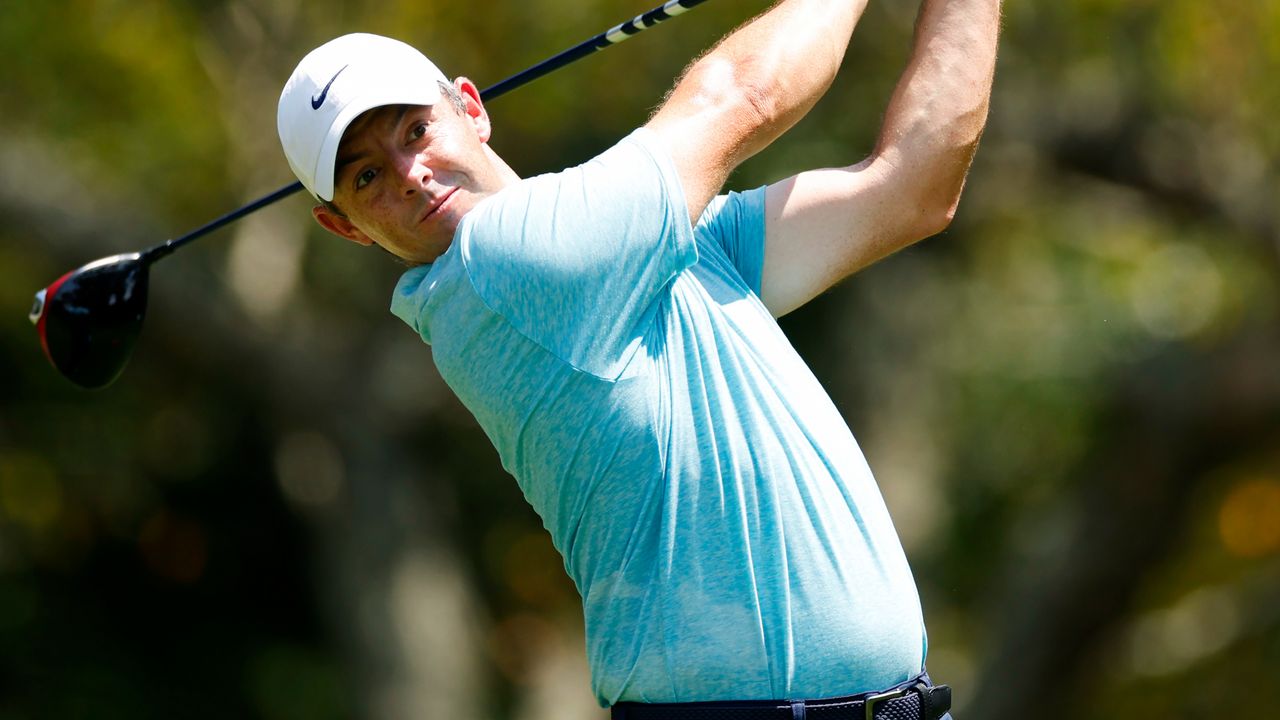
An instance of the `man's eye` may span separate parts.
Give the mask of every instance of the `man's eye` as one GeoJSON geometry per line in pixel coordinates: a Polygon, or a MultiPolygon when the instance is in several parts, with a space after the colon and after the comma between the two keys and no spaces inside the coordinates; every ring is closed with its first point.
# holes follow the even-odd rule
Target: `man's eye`
{"type": "Polygon", "coordinates": [[[424,123],[420,123],[414,127],[411,133],[412,139],[421,139],[427,133],[427,125],[424,123]]]}
{"type": "Polygon", "coordinates": [[[372,182],[376,174],[374,170],[368,169],[358,175],[355,181],[356,190],[362,188],[372,182]]]}

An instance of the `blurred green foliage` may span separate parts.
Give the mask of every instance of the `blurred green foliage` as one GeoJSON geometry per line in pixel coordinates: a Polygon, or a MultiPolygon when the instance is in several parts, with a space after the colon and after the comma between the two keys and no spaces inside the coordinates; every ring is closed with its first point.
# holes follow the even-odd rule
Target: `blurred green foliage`
{"type": "MultiPolygon", "coordinates": [[[[89,394],[66,385],[44,361],[24,313],[33,292],[77,264],[169,238],[292,180],[274,137],[278,88],[302,53],[333,35],[360,30],[396,35],[426,50],[449,75],[466,74],[484,87],[653,3],[533,0],[518,3],[30,0],[7,5],[0,29],[9,64],[0,92],[0,404],[0,718],[145,717],[598,717],[586,688],[576,594],[546,536],[477,428],[436,376],[427,349],[385,312],[397,266],[384,256],[320,235],[300,198],[263,212],[155,268],[147,327],[127,373],[109,390],[89,394]]],[[[931,636],[930,671],[956,687],[960,717],[1216,717],[1257,712],[1280,701],[1280,334],[1277,330],[1280,159],[1280,3],[1218,0],[1081,0],[1009,4],[990,123],[955,224],[943,234],[884,261],[785,319],[784,326],[846,414],[883,486],[921,585],[931,636]]],[[[586,160],[643,121],[686,61],[766,3],[717,3],[494,102],[495,148],[525,175],[586,160]]],[[[748,188],[812,166],[857,162],[872,146],[884,105],[907,55],[915,3],[874,3],[868,11],[834,89],[794,131],[738,171],[731,184],[748,188]]]]}

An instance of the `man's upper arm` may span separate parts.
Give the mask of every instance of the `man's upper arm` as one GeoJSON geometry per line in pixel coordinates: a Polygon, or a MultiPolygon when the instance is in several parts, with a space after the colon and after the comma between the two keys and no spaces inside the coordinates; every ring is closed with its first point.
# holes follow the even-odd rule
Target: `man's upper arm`
{"type": "Polygon", "coordinates": [[[766,191],[765,254],[761,298],[775,317],[780,317],[804,304],[854,272],[907,245],[939,231],[926,203],[916,201],[919,194],[901,168],[896,168],[882,155],[847,168],[806,171],[769,186],[766,191]]]}
{"type": "Polygon", "coordinates": [[[646,125],[667,149],[681,182],[692,223],[696,223],[709,202],[717,195],[731,171],[755,149],[745,139],[760,133],[759,127],[766,123],[757,113],[751,112],[752,102],[744,96],[744,89],[727,63],[706,59],[692,68],[646,125]]]}

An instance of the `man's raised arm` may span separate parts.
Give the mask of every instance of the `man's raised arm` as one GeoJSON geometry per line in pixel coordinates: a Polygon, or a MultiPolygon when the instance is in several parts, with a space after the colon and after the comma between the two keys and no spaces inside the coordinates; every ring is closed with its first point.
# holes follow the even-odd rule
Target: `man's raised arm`
{"type": "Polygon", "coordinates": [[[855,271],[911,243],[942,231],[951,221],[986,120],[996,58],[1000,0],[923,0],[917,21],[912,55],[891,99],[876,146],[870,157],[850,167],[805,172],[771,186],[767,193],[766,248],[762,287],[762,301],[778,317],[805,303],[855,271]]]}
{"type": "Polygon", "coordinates": [[[829,87],[841,63],[853,30],[866,5],[866,0],[783,0],[736,30],[689,66],[647,126],[665,140],[683,184],[691,220],[695,222],[735,167],[766,146],[801,119],[829,87]]]}

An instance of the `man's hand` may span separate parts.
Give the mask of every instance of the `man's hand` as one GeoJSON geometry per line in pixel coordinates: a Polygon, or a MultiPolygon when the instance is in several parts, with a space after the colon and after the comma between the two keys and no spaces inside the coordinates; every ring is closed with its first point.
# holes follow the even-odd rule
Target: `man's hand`
{"type": "Polygon", "coordinates": [[[768,187],[766,199],[766,248],[761,297],[775,317],[788,313],[856,271],[905,246],[943,230],[952,219],[987,116],[996,55],[1000,0],[924,0],[918,18],[912,55],[890,101],[875,150],[869,158],[849,167],[805,172],[768,187]]]}
{"type": "Polygon", "coordinates": [[[735,168],[799,121],[826,91],[838,70],[853,30],[866,5],[866,0],[783,0],[722,40],[715,48],[692,64],[647,125],[665,141],[676,165],[684,190],[691,220],[695,222],[735,168]]]}

